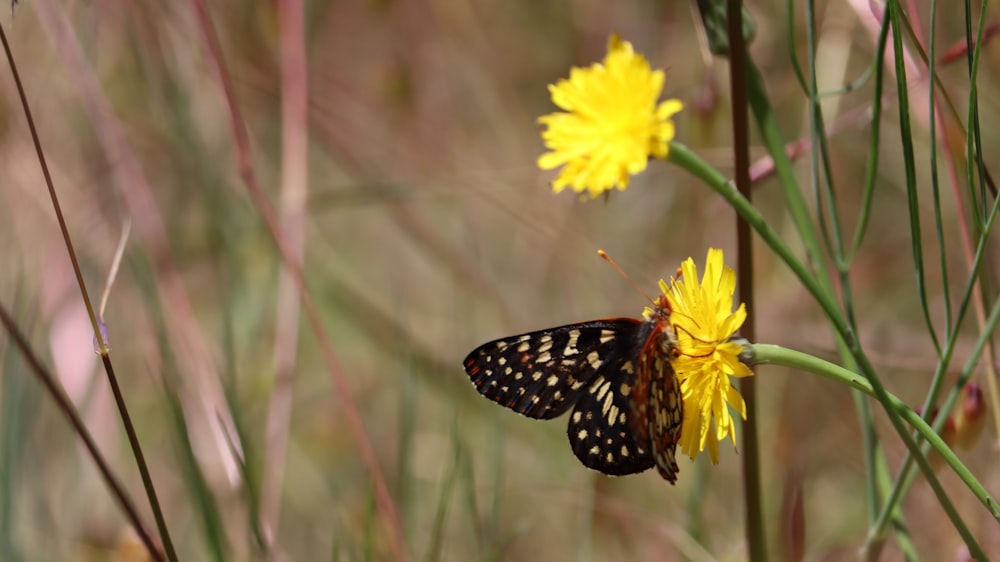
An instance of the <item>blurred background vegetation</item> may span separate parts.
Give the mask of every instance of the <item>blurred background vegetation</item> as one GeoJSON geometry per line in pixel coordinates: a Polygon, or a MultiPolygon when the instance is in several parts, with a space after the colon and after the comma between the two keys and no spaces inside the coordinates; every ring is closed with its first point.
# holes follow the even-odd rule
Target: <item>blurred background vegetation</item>
{"type": "MultiPolygon", "coordinates": [[[[728,174],[731,167],[727,66],[704,52],[695,13],[686,2],[306,1],[304,7],[304,71],[282,75],[279,3],[220,0],[206,7],[221,50],[209,49],[197,2],[61,2],[28,0],[3,19],[85,278],[94,299],[103,291],[126,222],[132,225],[104,315],[115,366],[181,559],[254,559],[354,560],[394,558],[391,528],[380,515],[373,476],[349,420],[355,406],[397,513],[399,534],[413,560],[739,560],[745,556],[739,452],[723,445],[720,464],[682,459],[679,485],[668,486],[654,473],[611,479],[582,468],[566,443],[564,421],[540,423],[517,416],[477,396],[461,367],[465,354],[484,340],[604,316],[638,316],[646,301],[594,253],[602,247],[649,293],[689,255],[701,262],[709,245],[735,256],[734,215],[721,200],[669,164],[654,161],[626,192],[585,204],[569,193],[553,195],[534,161],[543,150],[535,119],[553,110],[545,85],[603,57],[609,34],[617,32],[668,74],[665,95],[685,101],[677,137],[728,174]],[[298,308],[259,202],[249,197],[243,163],[278,209],[295,200],[293,183],[309,186],[301,214],[285,220],[303,235],[303,272],[327,335],[319,342],[298,308]],[[282,113],[282,98],[304,79],[309,91],[304,127],[282,113]],[[241,153],[233,134],[233,109],[248,132],[249,152],[241,153]],[[231,79],[233,98],[228,101],[217,77],[220,60],[231,79]],[[308,139],[304,148],[282,146],[295,137],[308,139]],[[333,371],[323,359],[324,346],[336,357],[333,371]]],[[[107,382],[8,68],[0,104],[0,297],[74,402],[150,525],[152,520],[107,382]]],[[[5,336],[0,341],[0,556],[4,560],[126,560],[137,539],[62,416],[5,336]]],[[[759,385],[766,523],[773,552],[813,560],[852,559],[867,533],[860,436],[851,393],[829,381],[762,367],[759,385]],[[788,522],[797,508],[804,514],[805,539],[788,522]]],[[[923,323],[912,265],[894,97],[885,108],[873,223],[852,273],[863,340],[891,390],[917,407],[937,361],[923,323]]],[[[805,17],[798,12],[789,31],[786,2],[763,0],[748,5],[758,27],[752,49],[789,142],[808,138],[807,107],[789,58],[807,62],[805,17]]],[[[833,357],[833,342],[819,310],[782,265],[761,246],[756,261],[758,340],[833,357]]],[[[833,91],[862,77],[872,64],[878,24],[867,2],[819,2],[815,22],[820,89],[833,91]]],[[[836,192],[847,226],[856,223],[871,130],[872,83],[824,100],[836,192]]],[[[963,544],[920,479],[903,506],[916,546],[929,560],[955,559],[963,544]]],[[[983,47],[979,78],[984,147],[997,146],[999,52],[990,41],[983,47]]],[[[963,516],[989,552],[1000,553],[995,523],[949,473],[941,475],[963,516]]],[[[914,57],[911,96],[919,163],[928,161],[926,82],[914,57]]],[[[989,490],[1000,490],[993,433],[961,456],[989,490]]],[[[777,185],[765,173],[755,184],[755,202],[777,231],[792,233],[777,185]]],[[[942,49],[965,43],[962,10],[939,9],[936,35],[942,49]]],[[[939,68],[950,95],[963,104],[969,90],[964,54],[939,68]]],[[[904,451],[880,415],[889,461],[897,464],[904,451]]],[[[956,251],[948,264],[952,279],[966,279],[967,266],[956,251]]],[[[911,17],[927,30],[928,1],[912,3],[911,17]]],[[[930,277],[932,313],[941,314],[939,273],[930,277]]],[[[955,200],[945,200],[945,232],[956,233],[955,200]]],[[[976,333],[972,324],[956,355],[960,366],[976,333]]],[[[809,189],[809,159],[798,162],[803,189],[809,189]]],[[[900,557],[890,542],[884,559],[900,557]]]]}

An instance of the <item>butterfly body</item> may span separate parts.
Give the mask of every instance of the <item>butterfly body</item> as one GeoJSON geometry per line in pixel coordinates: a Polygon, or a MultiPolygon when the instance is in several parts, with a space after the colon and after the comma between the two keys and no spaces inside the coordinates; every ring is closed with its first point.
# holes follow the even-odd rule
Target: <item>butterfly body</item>
{"type": "Polygon", "coordinates": [[[528,417],[539,419],[554,419],[572,408],[567,434],[574,453],[584,466],[610,475],[625,475],[641,472],[655,466],[664,479],[675,483],[678,469],[674,455],[683,417],[679,386],[670,362],[677,340],[670,323],[670,306],[662,295],[646,319],[616,318],[571,324],[509,337],[487,342],[471,352],[464,361],[465,370],[478,391],[487,398],[528,417]]]}

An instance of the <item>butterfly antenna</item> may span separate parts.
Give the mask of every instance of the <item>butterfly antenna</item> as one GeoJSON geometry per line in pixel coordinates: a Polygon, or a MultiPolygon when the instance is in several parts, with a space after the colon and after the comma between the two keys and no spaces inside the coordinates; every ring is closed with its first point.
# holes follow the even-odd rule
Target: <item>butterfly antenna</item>
{"type": "Polygon", "coordinates": [[[631,284],[634,289],[655,305],[656,302],[626,273],[604,250],[600,249],[597,252],[600,257],[606,261],[613,267],[631,284]]]}

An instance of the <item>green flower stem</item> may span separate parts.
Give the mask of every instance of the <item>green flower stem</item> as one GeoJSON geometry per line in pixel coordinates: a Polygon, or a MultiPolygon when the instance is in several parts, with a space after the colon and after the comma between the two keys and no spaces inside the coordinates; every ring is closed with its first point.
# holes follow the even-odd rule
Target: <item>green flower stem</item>
{"type": "MultiPolygon", "coordinates": [[[[832,300],[837,298],[832,283],[811,214],[796,180],[792,164],[785,150],[785,143],[778,126],[776,116],[766,91],[766,85],[751,61],[748,74],[751,108],[759,126],[762,140],[772,158],[787,207],[803,243],[812,260],[810,265],[817,273],[817,283],[832,300]]],[[[838,314],[843,315],[843,328],[850,327],[851,332],[843,332],[838,328],[836,346],[842,364],[853,368],[863,361],[859,347],[852,340],[854,327],[851,284],[845,269],[840,228],[833,228],[837,243],[831,257],[837,262],[837,270],[840,280],[842,307],[838,307],[838,314]]],[[[877,511],[876,475],[872,470],[878,466],[872,456],[879,454],[878,439],[873,430],[871,405],[859,395],[855,397],[859,421],[866,437],[864,450],[870,515],[877,511]]],[[[816,88],[815,73],[814,42],[809,39],[810,82],[795,64],[803,89],[814,97],[816,88]]],[[[814,122],[822,121],[820,112],[814,110],[813,117],[814,146],[818,148],[825,163],[825,135],[821,134],[823,126],[814,122]]],[[[829,169],[827,173],[827,196],[834,225],[839,224],[834,197],[830,192],[829,169]]],[[[881,384],[872,370],[862,370],[875,385],[876,391],[881,391],[881,384]]],[[[813,21],[812,1],[806,4],[807,20],[813,21]]],[[[816,222],[823,225],[824,215],[821,208],[816,214],[816,222]]],[[[794,11],[794,0],[788,0],[789,19],[794,11]]],[[[904,426],[898,419],[893,419],[893,425],[898,431],[904,426]]],[[[884,27],[880,45],[884,46],[886,27],[884,27]]],[[[816,203],[822,208],[822,197],[817,195],[816,203]]],[[[812,98],[813,109],[818,108],[818,102],[812,98]]],[[[835,324],[841,323],[841,319],[830,317],[835,324]]]]}
{"type": "MultiPolygon", "coordinates": [[[[1000,301],[996,301],[966,362],[961,370],[954,388],[941,404],[939,419],[934,421],[933,426],[938,427],[943,426],[947,412],[951,412],[969,378],[973,373],[990,338],[1000,324],[1000,301]]],[[[872,530],[872,535],[877,537],[882,535],[892,516],[891,511],[897,508],[912,482],[913,455],[908,453],[903,462],[896,479],[897,484],[893,489],[880,513],[872,530]]],[[[949,354],[953,346],[954,338],[950,338],[948,345],[949,354]]],[[[995,218],[993,214],[990,219],[990,226],[995,218]]]]}
{"type": "MultiPolygon", "coordinates": [[[[764,344],[753,344],[749,346],[752,353],[752,363],[780,365],[806,371],[839,382],[873,397],[877,397],[873,388],[862,376],[829,362],[807,354],[774,345],[764,344]]],[[[985,489],[942,439],[921,416],[896,396],[888,394],[889,406],[916,431],[959,477],[996,520],[1000,522],[1000,507],[985,489]]],[[[956,514],[951,513],[946,504],[942,501],[957,528],[962,532],[964,525],[956,514]]]]}
{"type": "Polygon", "coordinates": [[[758,234],[764,241],[791,269],[824,310],[828,317],[841,325],[842,319],[838,306],[830,291],[825,290],[817,280],[746,198],[742,196],[728,178],[709,165],[683,144],[672,140],[670,144],[668,160],[678,165],[698,178],[724,198],[734,209],[758,234]]]}
{"type": "MultiPolygon", "coordinates": [[[[905,426],[894,402],[895,397],[888,393],[875,374],[875,370],[861,349],[849,325],[841,314],[832,293],[826,291],[784,243],[759,213],[736,189],[727,178],[706,163],[681,143],[671,142],[668,159],[704,181],[707,185],[723,197],[747,222],[779,257],[785,262],[823,309],[838,335],[838,339],[848,348],[868,382],[858,389],[876,398],[882,405],[900,439],[913,454],[918,465],[936,494],[939,501],[972,552],[982,550],[968,531],[958,515],[925,457],[920,454],[920,447],[905,426]]],[[[981,492],[977,493],[993,516],[1000,521],[998,508],[966,470],[966,474],[981,492]]],[[[849,371],[843,370],[854,378],[858,376],[849,371]]],[[[912,426],[914,421],[907,420],[912,426]]]]}
{"type": "Polygon", "coordinates": [[[799,189],[792,164],[785,151],[785,144],[778,127],[774,111],[770,104],[763,81],[758,70],[751,60],[747,56],[747,70],[748,96],[750,107],[758,124],[762,140],[773,160],[777,177],[782,188],[785,202],[804,246],[811,259],[811,264],[818,272],[816,279],[826,294],[832,297],[834,293],[821,244],[813,226],[811,214],[799,189]]]}

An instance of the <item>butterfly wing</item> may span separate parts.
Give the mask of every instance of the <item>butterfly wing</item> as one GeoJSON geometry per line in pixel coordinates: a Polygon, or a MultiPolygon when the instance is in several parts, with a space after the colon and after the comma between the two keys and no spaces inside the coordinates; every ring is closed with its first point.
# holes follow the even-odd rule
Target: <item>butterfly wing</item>
{"type": "Polygon", "coordinates": [[[637,381],[636,364],[653,327],[651,323],[629,318],[620,318],[567,325],[488,342],[470,353],[464,362],[465,369],[479,392],[490,399],[528,417],[546,419],[557,417],[575,405],[568,426],[567,435],[575,455],[587,467],[609,475],[626,475],[644,471],[655,465],[646,435],[639,438],[632,428],[635,424],[629,420],[636,410],[631,405],[632,391],[637,381]]]}

